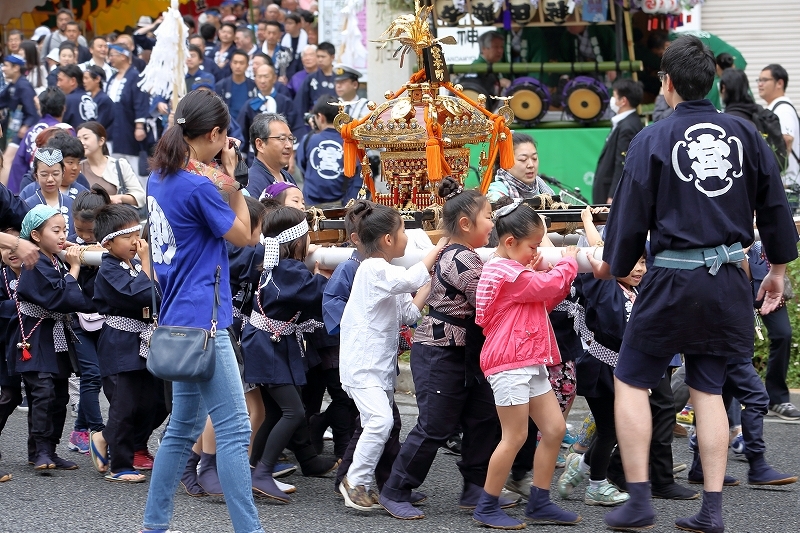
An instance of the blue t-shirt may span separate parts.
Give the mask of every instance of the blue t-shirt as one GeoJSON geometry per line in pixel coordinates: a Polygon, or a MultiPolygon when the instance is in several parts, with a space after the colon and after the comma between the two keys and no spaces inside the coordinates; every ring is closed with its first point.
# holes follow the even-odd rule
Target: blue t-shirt
{"type": "Polygon", "coordinates": [[[235,83],[231,79],[231,84],[229,109],[231,117],[238,117],[241,109],[245,102],[249,99],[248,88],[246,81],[240,84],[235,83]]]}
{"type": "Polygon", "coordinates": [[[232,303],[227,247],[223,236],[234,226],[235,214],[223,200],[218,190],[206,177],[180,170],[162,180],[157,172],[152,172],[149,179],[148,204],[150,215],[150,233],[154,267],[163,292],[159,324],[210,329],[214,295],[214,282],[217,266],[221,267],[219,293],[218,328],[226,328],[232,324],[232,303]]]}

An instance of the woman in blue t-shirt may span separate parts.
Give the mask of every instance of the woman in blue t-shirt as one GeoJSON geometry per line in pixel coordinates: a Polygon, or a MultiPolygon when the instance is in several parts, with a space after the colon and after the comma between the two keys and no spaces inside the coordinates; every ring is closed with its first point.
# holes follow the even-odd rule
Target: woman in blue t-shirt
{"type": "Polygon", "coordinates": [[[148,185],[149,224],[154,267],[163,292],[159,321],[162,325],[183,326],[210,329],[214,296],[215,275],[220,274],[218,320],[215,339],[216,359],[215,373],[210,381],[198,383],[174,382],[172,415],[154,465],[144,517],[144,531],[165,531],[169,528],[176,488],[192,447],[204,428],[207,414],[211,417],[216,433],[219,477],[235,532],[263,532],[253,500],[247,451],[250,437],[250,428],[238,366],[226,328],[232,324],[232,312],[226,240],[236,246],[247,246],[251,236],[249,213],[238,183],[232,177],[237,158],[227,135],[230,118],[227,108],[219,96],[208,91],[191,91],[177,106],[174,126],[168,129],[157,144],[148,185]],[[213,162],[219,153],[221,164],[213,162]]]}

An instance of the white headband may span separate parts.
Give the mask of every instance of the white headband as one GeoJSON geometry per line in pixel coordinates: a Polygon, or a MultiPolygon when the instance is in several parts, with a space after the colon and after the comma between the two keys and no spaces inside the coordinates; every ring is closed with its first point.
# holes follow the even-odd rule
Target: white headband
{"type": "Polygon", "coordinates": [[[279,263],[279,258],[280,244],[288,243],[305,235],[309,232],[309,225],[305,218],[296,225],[281,232],[275,237],[264,237],[263,244],[265,249],[264,254],[263,269],[267,275],[265,280],[259,287],[259,289],[264,287],[270,280],[272,276],[272,269],[279,263]]]}
{"type": "Polygon", "coordinates": [[[493,215],[493,219],[496,220],[511,213],[518,207],[522,204],[522,199],[517,198],[512,201],[512,203],[504,206],[494,211],[493,215]]]}
{"type": "Polygon", "coordinates": [[[100,241],[100,245],[102,245],[118,236],[124,235],[137,232],[142,229],[142,225],[138,225],[127,228],[111,233],[107,235],[100,241]]]}

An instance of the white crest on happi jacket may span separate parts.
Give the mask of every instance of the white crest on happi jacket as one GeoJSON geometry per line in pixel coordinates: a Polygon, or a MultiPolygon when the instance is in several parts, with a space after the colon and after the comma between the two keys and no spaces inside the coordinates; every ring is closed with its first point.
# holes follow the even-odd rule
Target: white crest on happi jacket
{"type": "Polygon", "coordinates": [[[697,190],[710,198],[723,195],[731,189],[734,178],[742,177],[743,151],[741,140],[735,136],[728,136],[726,131],[718,125],[710,123],[700,123],[689,127],[684,134],[685,139],[675,143],[672,150],[672,166],[680,180],[687,182],[693,182],[697,190]],[[686,169],[686,157],[692,163],[686,169]],[[680,158],[681,154],[685,154],[685,158],[680,158]]]}

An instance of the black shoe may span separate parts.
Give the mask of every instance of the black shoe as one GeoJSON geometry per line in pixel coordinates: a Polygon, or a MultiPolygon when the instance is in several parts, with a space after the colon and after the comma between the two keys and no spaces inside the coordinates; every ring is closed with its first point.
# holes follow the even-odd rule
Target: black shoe
{"type": "Polygon", "coordinates": [[[652,497],[657,499],[678,500],[693,500],[699,498],[699,493],[676,483],[670,483],[670,484],[658,486],[652,486],[651,491],[652,497]]]}
{"type": "Polygon", "coordinates": [[[447,451],[445,452],[454,455],[461,455],[462,441],[462,436],[459,432],[449,437],[442,447],[447,451]]]}
{"type": "Polygon", "coordinates": [[[323,477],[337,469],[341,460],[328,457],[324,457],[318,455],[300,464],[303,476],[308,477],[323,477]]]}
{"type": "Polygon", "coordinates": [[[53,463],[55,464],[55,469],[62,470],[76,470],[80,467],[76,463],[62,458],[53,452],[51,455],[53,463]]]}
{"type": "Polygon", "coordinates": [[[53,469],[56,467],[55,463],[51,457],[49,453],[43,451],[37,454],[36,458],[34,459],[33,464],[35,470],[42,470],[53,469]]]}

